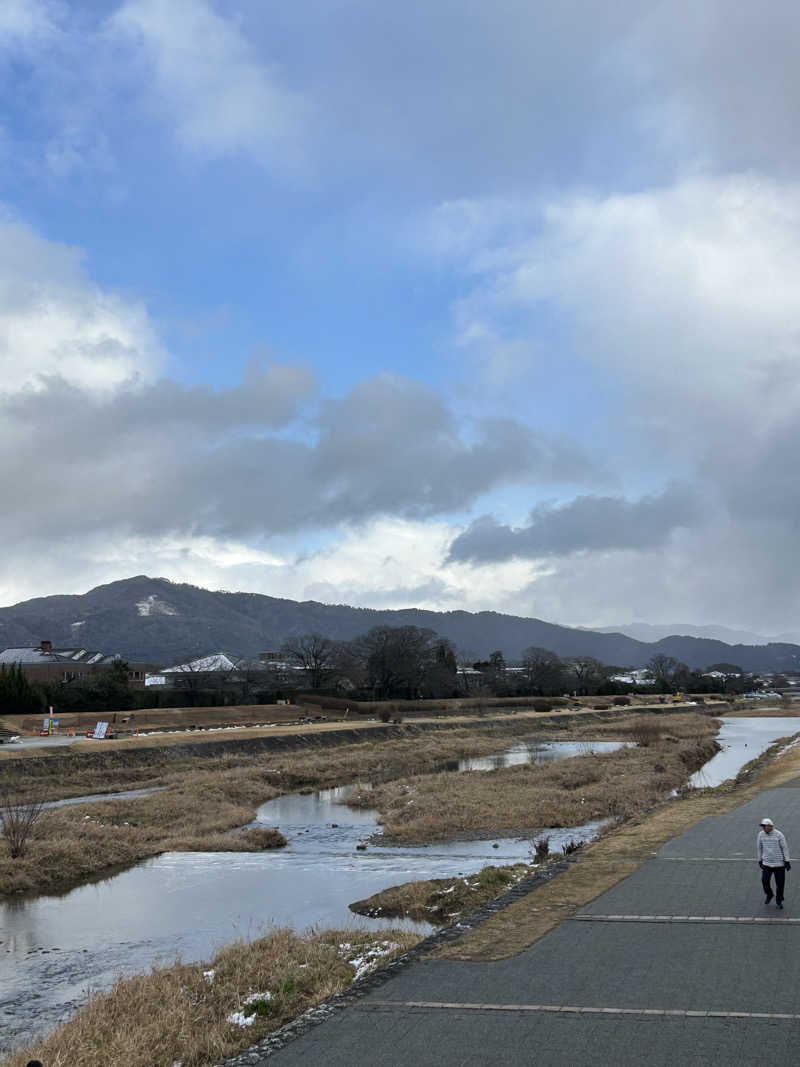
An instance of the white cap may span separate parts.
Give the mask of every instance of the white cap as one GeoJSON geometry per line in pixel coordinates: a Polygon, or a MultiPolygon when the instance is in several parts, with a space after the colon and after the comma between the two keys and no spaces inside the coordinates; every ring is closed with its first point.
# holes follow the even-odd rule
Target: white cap
{"type": "Polygon", "coordinates": [[[771,826],[775,824],[773,822],[770,818],[766,817],[761,820],[760,825],[764,826],[769,825],[771,826]]]}

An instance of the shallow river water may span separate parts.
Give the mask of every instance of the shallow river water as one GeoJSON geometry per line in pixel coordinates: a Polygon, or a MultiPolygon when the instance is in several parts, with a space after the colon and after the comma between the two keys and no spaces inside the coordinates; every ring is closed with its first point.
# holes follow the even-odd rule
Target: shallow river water
{"type": "MultiPolygon", "coordinates": [[[[290,794],[261,805],[256,822],[279,827],[290,843],[282,850],[262,853],[168,853],[111,877],[65,892],[0,903],[0,1048],[46,1030],[73,1013],[94,990],[106,988],[120,975],[146,971],[155,963],[208,959],[219,947],[236,939],[257,937],[272,925],[373,928],[404,924],[353,915],[347,905],[389,886],[411,880],[473,873],[489,863],[510,863],[529,858],[529,840],[509,838],[447,842],[415,847],[368,844],[365,852],[355,848],[379,830],[374,811],[350,809],[343,802],[355,785],[304,795],[290,794]]],[[[617,742],[539,742],[516,744],[497,756],[458,761],[457,769],[479,771],[531,761],[546,761],[618,748],[617,742]]],[[[591,823],[581,827],[544,831],[554,851],[568,840],[592,839],[601,824],[591,823]]],[[[753,724],[761,745],[775,719],[727,720],[737,724],[753,724]]],[[[744,763],[758,752],[742,748],[744,763]]],[[[782,725],[771,738],[792,732],[782,725]]],[[[426,924],[407,924],[424,932],[426,924]]]]}
{"type": "Polygon", "coordinates": [[[717,737],[722,750],[690,778],[689,784],[697,788],[706,788],[716,786],[735,776],[744,765],[758,756],[779,739],[800,732],[800,717],[723,717],[721,729],[717,737]]]}

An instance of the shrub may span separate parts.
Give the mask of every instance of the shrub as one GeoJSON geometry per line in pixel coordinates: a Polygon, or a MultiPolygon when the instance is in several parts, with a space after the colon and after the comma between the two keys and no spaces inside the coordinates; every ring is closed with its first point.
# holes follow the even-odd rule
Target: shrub
{"type": "Polygon", "coordinates": [[[602,703],[600,704],[595,704],[591,707],[595,710],[610,710],[610,705],[606,703],[602,703]]]}
{"type": "Polygon", "coordinates": [[[641,747],[647,747],[651,744],[660,740],[661,736],[661,728],[657,722],[647,721],[642,721],[635,724],[631,730],[631,734],[636,743],[641,747]]]}
{"type": "Polygon", "coordinates": [[[0,796],[0,819],[2,823],[4,835],[7,839],[11,858],[15,859],[23,857],[27,850],[27,846],[35,825],[44,810],[43,802],[38,800],[25,804],[20,802],[5,788],[0,796]]]}
{"type": "Polygon", "coordinates": [[[552,709],[552,705],[550,701],[540,699],[533,702],[533,709],[537,712],[548,712],[552,709]]]}
{"type": "Polygon", "coordinates": [[[392,720],[392,711],[388,709],[381,709],[379,713],[379,718],[381,722],[386,723],[390,723],[392,720]]]}
{"type": "Polygon", "coordinates": [[[613,706],[626,706],[630,705],[631,701],[629,697],[625,696],[615,696],[612,701],[613,706]]]}
{"type": "Polygon", "coordinates": [[[550,855],[549,840],[547,836],[531,842],[531,850],[533,854],[533,863],[539,863],[544,862],[550,855]]]}

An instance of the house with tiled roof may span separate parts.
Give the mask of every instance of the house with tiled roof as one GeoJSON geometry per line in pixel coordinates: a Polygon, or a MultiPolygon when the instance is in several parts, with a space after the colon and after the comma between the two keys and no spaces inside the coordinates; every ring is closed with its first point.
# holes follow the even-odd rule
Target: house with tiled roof
{"type": "MultiPolygon", "coordinates": [[[[80,647],[70,648],[54,648],[49,640],[42,640],[39,646],[29,647],[9,647],[0,651],[0,665],[10,666],[19,665],[28,680],[32,682],[69,682],[79,680],[88,680],[91,676],[111,669],[122,657],[80,647]]],[[[145,664],[129,664],[129,683],[136,688],[143,688],[147,669],[145,664]]]]}

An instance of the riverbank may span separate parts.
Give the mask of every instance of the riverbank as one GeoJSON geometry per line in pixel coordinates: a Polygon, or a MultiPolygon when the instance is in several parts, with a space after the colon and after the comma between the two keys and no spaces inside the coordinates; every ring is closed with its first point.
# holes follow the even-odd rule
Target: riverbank
{"type": "Polygon", "coordinates": [[[504,836],[525,834],[526,829],[570,826],[602,819],[625,819],[646,810],[686,782],[687,776],[698,769],[720,749],[714,738],[718,730],[718,722],[698,714],[683,714],[664,719],[636,715],[616,724],[614,733],[639,744],[601,755],[576,756],[561,763],[529,764],[456,776],[439,774],[402,778],[371,789],[354,793],[347,801],[350,806],[377,809],[388,841],[418,843],[469,833],[490,833],[504,836]]]}
{"type": "Polygon", "coordinates": [[[97,1067],[98,1063],[130,1067],[210,1066],[230,1057],[327,998],[345,990],[357,978],[411,948],[421,938],[404,930],[388,930],[381,934],[332,930],[302,937],[289,930],[277,930],[256,941],[226,947],[207,963],[180,964],[117,982],[109,993],[94,997],[85,1008],[53,1034],[2,1060],[3,1067],[23,1067],[33,1057],[50,1067],[97,1067]]]}
{"type": "MultiPolygon", "coordinates": [[[[157,786],[163,791],[151,796],[78,805],[44,812],[35,825],[27,855],[12,860],[6,841],[0,837],[0,896],[23,892],[48,892],[69,888],[104,872],[119,869],[166,851],[210,851],[242,849],[247,840],[229,832],[250,824],[260,803],[290,791],[319,789],[365,780],[380,782],[432,771],[448,760],[494,753],[511,739],[547,736],[582,738],[590,735],[625,738],[624,727],[632,718],[623,712],[554,713],[544,716],[521,712],[490,720],[438,723],[435,730],[416,723],[393,728],[389,736],[363,731],[357,741],[320,748],[314,746],[268,753],[240,748],[216,755],[185,753],[173,747],[149,749],[150,762],[127,765],[123,753],[114,752],[9,761],[3,765],[4,781],[19,802],[47,801],[97,792],[99,783],[110,792],[157,786]]],[[[653,718],[676,722],[680,713],[670,709],[653,718]]]]}

